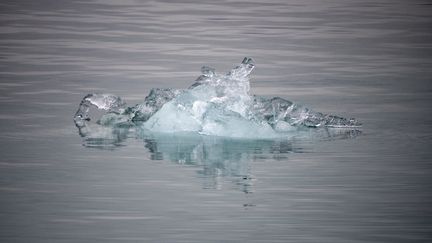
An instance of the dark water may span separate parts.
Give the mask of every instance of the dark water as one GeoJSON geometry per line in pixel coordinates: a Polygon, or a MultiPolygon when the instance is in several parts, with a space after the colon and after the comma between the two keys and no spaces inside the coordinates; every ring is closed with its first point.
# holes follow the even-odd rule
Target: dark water
{"type": "Polygon", "coordinates": [[[0,242],[427,242],[432,240],[432,152],[431,148],[432,134],[432,6],[430,1],[345,1],[228,1],[1,1],[0,9],[0,242]],[[189,86],[198,75],[201,65],[209,65],[223,71],[240,62],[244,56],[252,56],[258,65],[252,77],[252,91],[256,94],[282,97],[302,103],[319,111],[357,118],[364,123],[361,133],[322,135],[327,131],[312,132],[310,139],[297,138],[275,141],[241,141],[214,138],[144,137],[137,133],[119,134],[110,141],[93,141],[95,146],[85,147],[71,119],[81,98],[89,92],[108,92],[122,96],[131,104],[141,102],[152,87],[181,88],[189,86]]]}

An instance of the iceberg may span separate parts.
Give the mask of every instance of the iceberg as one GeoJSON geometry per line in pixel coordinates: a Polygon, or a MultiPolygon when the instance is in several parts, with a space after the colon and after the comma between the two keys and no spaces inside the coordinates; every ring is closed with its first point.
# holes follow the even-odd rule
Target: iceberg
{"type": "Polygon", "coordinates": [[[127,129],[133,127],[143,131],[162,133],[193,133],[201,135],[240,138],[268,138],[283,137],[293,132],[313,128],[354,128],[362,126],[355,118],[348,119],[334,115],[317,112],[303,106],[279,97],[268,98],[250,94],[250,85],[249,76],[255,67],[255,63],[251,58],[245,57],[241,64],[225,74],[217,73],[213,68],[205,66],[201,68],[201,74],[188,89],[166,89],[156,88],[151,90],[143,103],[128,107],[121,97],[110,94],[88,94],[82,100],[74,117],[75,125],[80,129],[80,134],[84,137],[89,128],[88,124],[92,119],[90,115],[90,109],[94,107],[105,112],[96,122],[101,127],[122,127],[127,129]]]}

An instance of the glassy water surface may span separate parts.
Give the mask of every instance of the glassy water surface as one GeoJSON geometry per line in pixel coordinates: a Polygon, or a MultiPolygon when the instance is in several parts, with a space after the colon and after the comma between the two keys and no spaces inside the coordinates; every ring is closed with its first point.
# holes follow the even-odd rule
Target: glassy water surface
{"type": "Polygon", "coordinates": [[[0,9],[0,242],[369,242],[426,242],[431,240],[432,220],[431,176],[432,32],[432,5],[427,1],[230,1],[1,1],[0,9]],[[113,93],[125,98],[129,105],[141,102],[152,88],[185,88],[194,82],[202,65],[212,66],[221,71],[228,70],[245,57],[252,56],[258,65],[251,78],[252,93],[271,97],[278,96],[300,103],[322,112],[357,118],[365,125],[359,130],[343,131],[319,129],[305,135],[273,140],[245,140],[199,136],[151,135],[118,129],[101,139],[83,139],[79,135],[72,118],[83,95],[94,92],[113,93]]]}

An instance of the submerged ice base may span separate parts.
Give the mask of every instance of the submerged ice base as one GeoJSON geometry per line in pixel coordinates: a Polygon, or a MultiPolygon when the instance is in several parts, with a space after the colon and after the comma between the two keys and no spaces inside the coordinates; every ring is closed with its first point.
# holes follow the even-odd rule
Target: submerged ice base
{"type": "Polygon", "coordinates": [[[344,128],[360,127],[360,123],[353,119],[349,119],[313,111],[305,107],[279,97],[267,98],[250,94],[250,88],[249,75],[255,67],[253,59],[245,57],[241,64],[226,74],[219,74],[212,68],[204,66],[201,70],[202,74],[188,89],[181,90],[171,89],[152,89],[150,93],[145,99],[143,103],[130,107],[126,107],[126,103],[119,97],[109,94],[90,94],[84,97],[74,118],[75,123],[82,133],[86,131],[86,123],[90,121],[89,112],[92,106],[107,112],[96,122],[101,126],[137,126],[141,129],[161,133],[167,133],[190,132],[205,135],[242,138],[268,138],[286,136],[287,133],[306,128],[331,127],[344,128]]]}

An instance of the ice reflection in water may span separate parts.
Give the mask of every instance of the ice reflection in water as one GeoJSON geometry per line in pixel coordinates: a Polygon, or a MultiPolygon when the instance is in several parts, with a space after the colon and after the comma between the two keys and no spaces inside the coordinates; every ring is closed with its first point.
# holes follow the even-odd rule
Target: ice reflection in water
{"type": "Polygon", "coordinates": [[[297,132],[290,137],[274,139],[241,139],[201,135],[193,133],[176,133],[172,134],[160,133],[155,133],[136,127],[111,127],[103,126],[93,123],[88,123],[78,129],[80,135],[83,139],[83,146],[90,148],[112,150],[117,149],[125,145],[127,139],[138,139],[142,140],[151,160],[162,160],[169,161],[179,164],[195,166],[199,167],[198,173],[204,180],[204,189],[220,189],[224,176],[235,184],[236,188],[248,194],[254,192],[254,183],[255,179],[250,163],[254,161],[263,161],[268,159],[277,160],[287,160],[290,153],[298,153],[307,152],[309,147],[316,141],[332,139],[347,139],[354,138],[361,134],[361,130],[336,128],[309,129],[297,132]]]}

